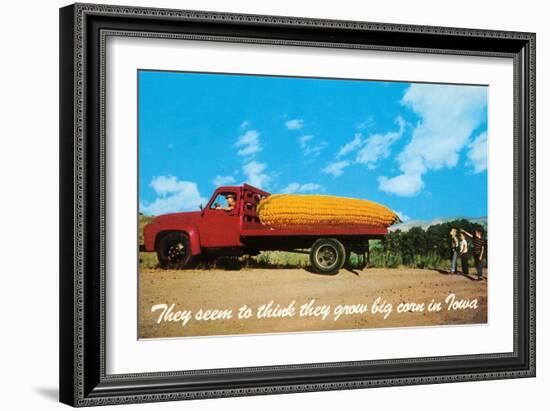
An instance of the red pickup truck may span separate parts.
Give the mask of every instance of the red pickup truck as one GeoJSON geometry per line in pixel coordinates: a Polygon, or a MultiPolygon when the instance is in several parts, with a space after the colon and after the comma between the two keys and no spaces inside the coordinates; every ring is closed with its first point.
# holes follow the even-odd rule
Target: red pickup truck
{"type": "Polygon", "coordinates": [[[161,215],[156,217],[144,227],[144,244],[141,250],[157,253],[159,264],[164,268],[183,268],[191,266],[193,260],[200,256],[226,256],[257,255],[263,250],[278,250],[298,252],[309,252],[310,263],[316,272],[324,274],[335,274],[344,266],[352,252],[362,255],[364,266],[368,257],[369,239],[381,239],[387,232],[387,228],[362,226],[325,226],[278,229],[262,224],[256,212],[256,208],[260,200],[271,194],[247,184],[240,186],[220,186],[214,193],[206,206],[195,212],[183,212],[161,215]],[[233,195],[235,200],[233,207],[221,207],[220,203],[233,195]]]}

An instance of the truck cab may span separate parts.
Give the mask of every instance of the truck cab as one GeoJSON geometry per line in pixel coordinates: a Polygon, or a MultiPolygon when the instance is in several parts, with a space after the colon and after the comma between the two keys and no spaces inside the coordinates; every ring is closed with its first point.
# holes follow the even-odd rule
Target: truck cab
{"type": "Polygon", "coordinates": [[[188,261],[194,256],[205,253],[214,253],[222,248],[226,255],[242,253],[243,244],[241,240],[242,228],[262,226],[256,214],[256,207],[260,200],[270,194],[247,184],[240,186],[223,186],[216,189],[205,206],[201,206],[201,211],[173,213],[155,217],[144,229],[144,251],[157,251],[161,266],[175,266],[170,261],[175,261],[184,256],[183,260],[188,261]]]}

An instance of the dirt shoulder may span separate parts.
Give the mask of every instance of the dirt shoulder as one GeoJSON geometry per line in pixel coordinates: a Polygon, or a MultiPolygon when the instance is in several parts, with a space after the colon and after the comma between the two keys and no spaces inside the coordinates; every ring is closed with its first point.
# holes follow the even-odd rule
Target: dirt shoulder
{"type": "Polygon", "coordinates": [[[244,269],[236,271],[216,270],[174,270],[142,269],[139,279],[140,305],[139,310],[139,324],[140,338],[149,338],[285,332],[352,329],[487,323],[487,280],[479,281],[460,275],[448,275],[432,270],[410,269],[382,269],[370,268],[362,271],[341,270],[339,274],[332,276],[317,275],[302,269],[244,269]],[[173,304],[172,315],[177,311],[191,313],[189,321],[183,326],[183,320],[158,322],[164,309],[152,312],[152,306],[166,303],[167,308],[173,304]],[[279,312],[280,316],[257,318],[258,308],[271,302],[271,311],[264,309],[265,313],[275,313],[275,307],[288,308],[294,300],[295,316],[283,318],[284,311],[279,312]],[[457,300],[477,300],[477,308],[468,307],[449,311],[444,301],[450,294],[454,294],[457,300]],[[207,321],[196,321],[194,316],[201,310],[232,310],[231,319],[219,312],[221,318],[207,321]],[[369,312],[342,315],[334,321],[335,308],[354,305],[359,309],[359,304],[367,305],[369,312]],[[301,306],[313,301],[312,307],[330,306],[331,314],[322,319],[322,314],[314,315],[312,310],[303,309],[304,316],[299,315],[301,306]],[[381,302],[392,303],[392,312],[384,319],[384,313],[372,313],[372,305],[377,298],[381,302]],[[413,312],[414,307],[404,312],[397,312],[398,304],[411,302],[426,305],[423,312],[413,312]],[[245,303],[255,314],[248,320],[238,319],[236,313],[245,303]],[[427,306],[433,300],[443,302],[442,311],[429,313],[427,306]]]}

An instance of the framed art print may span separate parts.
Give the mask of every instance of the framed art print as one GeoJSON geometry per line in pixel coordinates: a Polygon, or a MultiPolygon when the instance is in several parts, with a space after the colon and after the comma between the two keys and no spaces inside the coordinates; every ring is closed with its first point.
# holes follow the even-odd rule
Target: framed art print
{"type": "Polygon", "coordinates": [[[535,34],[527,33],[80,4],[60,9],[61,138],[60,401],[78,406],[526,377],[535,376],[535,34]]]}

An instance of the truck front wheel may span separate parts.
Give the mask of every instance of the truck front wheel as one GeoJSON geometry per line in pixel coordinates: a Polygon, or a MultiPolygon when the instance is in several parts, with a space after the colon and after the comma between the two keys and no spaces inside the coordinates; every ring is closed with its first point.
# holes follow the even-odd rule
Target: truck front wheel
{"type": "Polygon", "coordinates": [[[310,250],[310,262],[317,273],[330,275],[335,274],[343,267],[346,260],[346,253],[344,245],[339,240],[332,238],[322,238],[315,241],[310,250]]]}
{"type": "Polygon", "coordinates": [[[158,244],[157,251],[157,256],[161,267],[175,269],[187,268],[191,266],[192,257],[189,239],[187,235],[183,233],[174,232],[168,233],[161,238],[158,244]]]}

